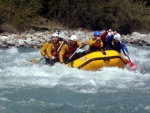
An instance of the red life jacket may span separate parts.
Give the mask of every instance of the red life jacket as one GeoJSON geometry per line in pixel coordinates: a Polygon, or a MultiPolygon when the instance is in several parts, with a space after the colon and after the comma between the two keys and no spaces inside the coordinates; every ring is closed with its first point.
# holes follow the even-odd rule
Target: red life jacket
{"type": "Polygon", "coordinates": [[[77,43],[74,45],[72,45],[68,44],[68,50],[66,50],[64,56],[68,58],[70,58],[70,57],[76,50],[78,46],[77,47],[77,43]]]}
{"type": "Polygon", "coordinates": [[[96,51],[100,51],[101,49],[100,42],[99,41],[97,42],[91,46],[90,47],[88,51],[91,52],[96,51]]]}
{"type": "Polygon", "coordinates": [[[58,55],[57,51],[60,45],[59,41],[58,43],[54,44],[53,42],[54,48],[55,49],[51,50],[52,57],[53,56],[58,57],[58,55]]]}

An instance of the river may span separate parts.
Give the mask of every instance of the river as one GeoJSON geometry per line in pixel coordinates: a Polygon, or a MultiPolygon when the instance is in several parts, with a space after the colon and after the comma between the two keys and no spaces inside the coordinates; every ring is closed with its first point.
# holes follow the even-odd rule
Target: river
{"type": "Polygon", "coordinates": [[[150,47],[135,46],[131,45],[127,45],[130,53],[130,57],[131,61],[135,63],[139,68],[135,71],[131,71],[127,69],[120,69],[115,67],[111,68],[103,68],[97,71],[86,71],[70,68],[62,64],[58,63],[52,67],[45,65],[43,60],[35,64],[29,62],[30,59],[35,58],[39,58],[41,57],[39,49],[25,48],[17,48],[13,47],[8,49],[0,49],[0,108],[0,113],[132,113],[149,113],[150,111],[150,69],[150,47]]]}

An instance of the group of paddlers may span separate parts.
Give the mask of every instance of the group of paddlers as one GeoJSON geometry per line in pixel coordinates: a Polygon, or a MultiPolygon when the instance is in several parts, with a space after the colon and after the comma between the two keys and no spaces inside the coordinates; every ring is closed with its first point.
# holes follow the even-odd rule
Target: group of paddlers
{"type": "Polygon", "coordinates": [[[127,56],[129,55],[128,50],[126,46],[122,41],[121,43],[121,35],[116,31],[112,31],[112,29],[109,29],[101,34],[100,31],[95,31],[93,37],[88,39],[88,43],[83,42],[79,41],[76,35],[71,35],[69,39],[69,40],[64,39],[59,37],[59,32],[57,31],[53,34],[51,36],[51,40],[45,43],[41,49],[40,52],[43,57],[45,57],[46,64],[50,65],[54,65],[57,62],[64,63],[66,64],[82,56],[91,52],[97,51],[101,51],[105,53],[105,49],[106,50],[112,49],[117,51],[120,53],[121,53],[121,49],[126,57],[127,56]],[[89,45],[89,49],[82,52],[77,53],[77,48],[83,48],[87,45],[89,45]]]}

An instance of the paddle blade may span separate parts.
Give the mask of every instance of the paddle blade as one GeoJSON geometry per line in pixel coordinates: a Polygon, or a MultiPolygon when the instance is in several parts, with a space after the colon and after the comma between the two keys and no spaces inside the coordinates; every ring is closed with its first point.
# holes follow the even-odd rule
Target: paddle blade
{"type": "Polygon", "coordinates": [[[136,65],[132,63],[131,65],[130,63],[130,69],[132,70],[136,70],[137,68],[137,66],[136,65]]]}
{"type": "Polygon", "coordinates": [[[29,62],[36,63],[41,59],[35,58],[37,59],[33,59],[29,60],[29,62]]]}
{"type": "Polygon", "coordinates": [[[131,70],[136,70],[137,68],[137,66],[129,60],[127,59],[125,59],[127,64],[129,65],[131,70]]]}

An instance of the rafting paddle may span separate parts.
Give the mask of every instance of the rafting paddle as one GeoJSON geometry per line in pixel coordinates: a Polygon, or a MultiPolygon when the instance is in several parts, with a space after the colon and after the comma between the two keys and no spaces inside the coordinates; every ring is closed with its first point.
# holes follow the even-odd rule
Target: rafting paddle
{"type": "Polygon", "coordinates": [[[36,58],[29,60],[29,62],[36,63],[41,60],[46,58],[43,58],[45,57],[41,58],[36,58]]]}
{"type": "Polygon", "coordinates": [[[126,56],[129,58],[127,59],[125,59],[127,64],[129,65],[131,70],[136,70],[137,66],[132,62],[131,61],[129,57],[130,56],[126,56]]]}
{"type": "Polygon", "coordinates": [[[76,50],[69,58],[67,62],[68,63],[73,56],[74,56],[78,49],[80,49],[82,47],[82,43],[76,50]]]}

